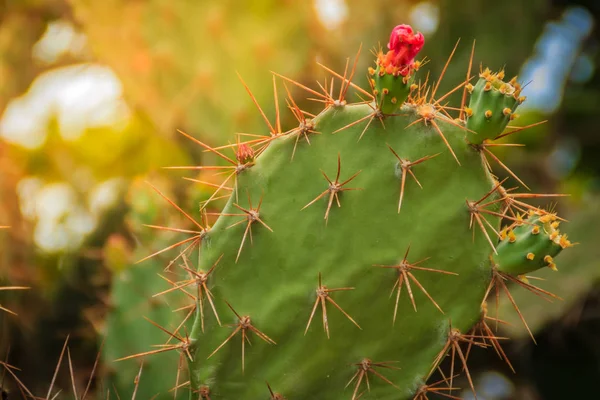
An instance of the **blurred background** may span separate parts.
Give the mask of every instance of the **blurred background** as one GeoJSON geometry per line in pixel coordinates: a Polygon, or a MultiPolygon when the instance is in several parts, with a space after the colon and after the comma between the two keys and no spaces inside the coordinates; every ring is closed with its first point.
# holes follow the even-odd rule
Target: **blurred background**
{"type": "MultiPolygon", "coordinates": [[[[34,393],[46,392],[67,333],[77,389],[82,393],[99,352],[102,356],[91,390],[101,393],[113,392],[129,399],[140,361],[111,362],[167,339],[139,316],[144,315],[170,328],[178,325],[186,311],[172,312],[183,298],[150,296],[168,286],[158,275],[176,252],[166,252],[139,264],[135,261],[189,236],[146,228],[142,224],[187,227],[183,218],[143,182],[150,181],[185,209],[194,211],[211,193],[210,188],[192,184],[164,166],[218,162],[176,131],[180,129],[215,147],[235,140],[234,132],[267,133],[265,125],[235,74],[240,73],[269,117],[274,115],[271,69],[313,87],[327,76],[316,60],[342,72],[345,61],[363,45],[356,82],[366,87],[365,69],[374,61],[368,49],[386,44],[391,27],[407,22],[425,34],[426,44],[421,54],[432,60],[423,68],[437,77],[458,37],[462,40],[442,85],[447,91],[464,79],[472,43],[476,39],[475,67],[505,68],[508,78],[518,74],[528,100],[520,109],[520,125],[548,119],[546,123],[510,138],[528,146],[499,155],[536,192],[572,194],[553,205],[570,222],[563,228],[579,245],[557,259],[560,272],[542,271],[539,276],[552,278],[539,284],[565,299],[549,304],[516,287],[513,292],[539,343],[534,345],[508,304],[502,304],[502,317],[512,323],[501,332],[515,339],[504,347],[518,374],[513,374],[493,351],[474,351],[470,363],[481,400],[595,398],[595,384],[600,378],[600,81],[599,2],[595,0],[514,0],[492,1],[470,0],[216,0],[0,0],[0,226],[12,226],[0,232],[0,286],[16,285],[32,287],[27,291],[0,291],[0,304],[19,316],[0,311],[0,358],[22,369],[18,376],[34,393]]],[[[139,398],[145,399],[160,391],[164,395],[175,384],[176,367],[178,355],[167,354],[146,360],[139,398]],[[169,387],[160,386],[167,374],[173,374],[169,387]]],[[[13,379],[0,373],[0,389],[17,399],[18,391],[13,379]]],[[[68,393],[71,386],[68,369],[63,366],[54,387],[68,393]]],[[[297,124],[289,112],[282,119],[284,130],[297,124]]],[[[303,109],[316,109],[317,105],[304,100],[303,109]]],[[[215,180],[200,173],[198,180],[215,180]]]]}

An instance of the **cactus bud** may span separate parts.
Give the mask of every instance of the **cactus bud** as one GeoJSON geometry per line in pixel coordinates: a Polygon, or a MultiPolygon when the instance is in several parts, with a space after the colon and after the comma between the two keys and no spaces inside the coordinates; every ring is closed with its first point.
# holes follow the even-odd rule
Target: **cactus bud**
{"type": "Polygon", "coordinates": [[[493,73],[488,67],[479,75],[480,79],[476,85],[470,90],[471,95],[469,106],[474,112],[472,116],[467,116],[467,128],[478,133],[477,135],[470,133],[467,135],[470,142],[476,144],[482,143],[485,139],[493,139],[502,133],[509,121],[514,119],[518,116],[514,112],[518,106],[525,99],[520,97],[521,86],[516,82],[516,77],[512,78],[509,82],[504,82],[505,72],[501,71],[497,73],[493,73]]]}
{"type": "Polygon", "coordinates": [[[424,44],[424,37],[420,32],[414,33],[411,26],[403,24],[395,27],[391,33],[388,45],[389,50],[383,61],[383,65],[388,73],[400,74],[404,76],[410,74],[413,67],[414,58],[422,48],[424,44]]]}
{"type": "Polygon", "coordinates": [[[240,164],[247,164],[253,162],[255,157],[254,151],[251,147],[246,144],[240,144],[238,147],[236,154],[236,158],[240,164]]]}
{"type": "Polygon", "coordinates": [[[556,268],[553,258],[565,248],[561,242],[561,238],[565,236],[560,234],[555,223],[556,216],[552,214],[547,214],[537,211],[531,213],[524,223],[509,230],[509,242],[501,241],[497,248],[498,255],[494,257],[498,270],[513,275],[526,274],[546,266],[552,269],[556,268]]]}
{"type": "Polygon", "coordinates": [[[407,25],[398,25],[392,30],[387,48],[389,49],[387,53],[379,52],[377,59],[377,68],[374,81],[374,86],[376,94],[378,108],[385,114],[392,114],[406,99],[411,89],[411,83],[412,73],[418,68],[419,63],[414,61],[415,57],[422,48],[424,44],[424,36],[419,32],[415,33],[411,26],[407,25]]]}

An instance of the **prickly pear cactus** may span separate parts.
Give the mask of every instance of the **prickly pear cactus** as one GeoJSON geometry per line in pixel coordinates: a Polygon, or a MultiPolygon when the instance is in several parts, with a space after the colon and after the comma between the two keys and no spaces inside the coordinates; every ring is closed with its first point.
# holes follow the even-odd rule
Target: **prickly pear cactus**
{"type": "Polygon", "coordinates": [[[508,284],[518,284],[547,298],[554,296],[527,282],[522,275],[543,267],[555,268],[554,257],[571,243],[558,230],[559,217],[523,202],[527,198],[545,196],[505,189],[495,173],[516,176],[493,154],[494,140],[525,128],[507,127],[522,99],[516,78],[505,83],[502,72],[480,71],[478,83],[471,85],[471,74],[452,91],[464,92],[461,108],[446,105],[447,94],[437,94],[438,83],[432,86],[416,78],[420,63],[414,60],[424,43],[424,37],[404,24],[393,29],[386,53],[380,52],[370,73],[370,88],[361,88],[352,83],[356,64],[347,66],[342,75],[330,71],[340,84],[313,90],[282,76],[283,82],[305,90],[325,106],[317,116],[300,110],[289,89],[287,103],[300,125],[283,132],[278,110],[274,124],[263,114],[271,134],[217,149],[186,135],[227,162],[226,166],[188,168],[226,173],[213,198],[229,194],[229,200],[213,226],[177,207],[196,226],[188,232],[199,253],[191,280],[173,284],[174,289],[193,288],[195,309],[193,327],[188,335],[179,330],[176,349],[187,358],[193,399],[284,399],[425,399],[431,390],[453,395],[453,376],[463,370],[474,391],[466,363],[471,346],[490,347],[508,362],[495,335],[486,321],[491,318],[485,304],[486,297],[508,293],[508,284]],[[448,354],[457,364],[435,388],[427,383],[428,379],[448,354]],[[350,105],[349,92],[354,91],[364,100],[350,105]]]}
{"type": "Polygon", "coordinates": [[[158,350],[150,347],[167,340],[170,337],[159,329],[154,329],[153,323],[172,330],[181,322],[179,317],[187,313],[185,309],[174,312],[180,303],[180,299],[169,297],[169,293],[158,296],[163,290],[165,279],[175,279],[167,271],[163,271],[164,265],[159,258],[155,257],[144,263],[133,263],[146,257],[148,248],[162,248],[167,240],[172,240],[174,236],[158,235],[144,228],[150,224],[161,224],[161,203],[142,182],[134,181],[127,199],[129,208],[128,223],[136,240],[144,242],[144,246],[138,246],[133,252],[125,239],[119,235],[110,236],[104,249],[105,261],[108,268],[112,271],[113,279],[111,287],[110,312],[105,323],[105,337],[102,347],[102,355],[107,366],[103,384],[113,397],[132,399],[132,393],[137,393],[138,398],[149,399],[155,396],[167,396],[174,399],[186,399],[188,394],[181,392],[168,393],[175,384],[184,365],[178,365],[178,355],[171,352],[159,352],[141,362],[114,362],[128,353],[158,350]],[[144,370],[138,382],[133,386],[141,366],[144,370]],[[174,368],[163,368],[166,364],[174,368]]]}

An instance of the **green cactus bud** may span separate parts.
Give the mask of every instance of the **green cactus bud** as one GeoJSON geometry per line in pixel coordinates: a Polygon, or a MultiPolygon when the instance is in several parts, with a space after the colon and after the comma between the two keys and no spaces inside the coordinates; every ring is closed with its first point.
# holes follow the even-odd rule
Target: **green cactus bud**
{"type": "Polygon", "coordinates": [[[369,68],[371,83],[377,106],[383,114],[393,114],[406,100],[411,90],[413,72],[417,70],[420,63],[413,60],[424,45],[424,36],[419,32],[415,33],[409,25],[398,25],[393,29],[387,46],[389,50],[386,54],[380,51],[377,58],[377,69],[369,68]]]}
{"type": "Polygon", "coordinates": [[[498,254],[494,256],[498,270],[513,275],[520,275],[532,272],[544,267],[556,270],[556,265],[553,258],[564,249],[573,246],[565,234],[561,234],[558,228],[560,221],[555,214],[531,211],[529,217],[515,223],[501,231],[501,240],[497,248],[498,254]]]}
{"type": "Polygon", "coordinates": [[[515,77],[508,82],[504,82],[504,70],[494,74],[487,68],[480,74],[480,78],[475,86],[468,84],[466,86],[471,95],[468,107],[464,110],[467,119],[466,126],[470,131],[467,136],[469,141],[474,144],[481,144],[487,139],[493,139],[500,135],[510,121],[516,118],[515,109],[524,101],[524,97],[520,97],[521,88],[515,77]]]}

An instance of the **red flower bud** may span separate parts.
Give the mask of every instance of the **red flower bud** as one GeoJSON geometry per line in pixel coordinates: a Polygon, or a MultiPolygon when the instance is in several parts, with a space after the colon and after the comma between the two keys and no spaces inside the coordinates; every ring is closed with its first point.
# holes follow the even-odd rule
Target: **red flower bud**
{"type": "Polygon", "coordinates": [[[395,27],[392,31],[388,45],[389,51],[384,55],[380,56],[379,63],[385,69],[386,73],[399,74],[405,76],[410,74],[413,68],[414,58],[422,48],[424,44],[424,36],[419,32],[415,33],[411,26],[403,24],[395,27]]]}

